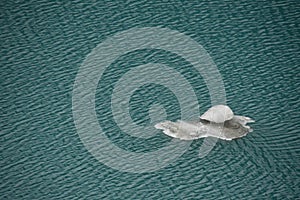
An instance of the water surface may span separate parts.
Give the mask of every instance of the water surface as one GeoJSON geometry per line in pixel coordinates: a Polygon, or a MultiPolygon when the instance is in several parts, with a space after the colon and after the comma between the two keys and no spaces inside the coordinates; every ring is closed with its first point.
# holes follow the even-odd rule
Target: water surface
{"type": "MultiPolygon", "coordinates": [[[[231,199],[295,199],[300,196],[299,179],[300,154],[299,139],[300,102],[299,31],[300,5],[297,1],[278,1],[270,3],[262,3],[258,1],[239,1],[240,3],[226,1],[216,2],[208,1],[199,3],[188,1],[157,2],[147,1],[111,1],[93,2],[76,1],[71,3],[41,1],[37,3],[32,1],[1,3],[1,42],[0,59],[1,69],[0,108],[1,183],[0,187],[1,199],[231,199]],[[194,141],[188,150],[179,158],[164,168],[154,172],[141,174],[128,173],[109,168],[96,160],[86,149],[76,131],[72,113],[72,92],[76,74],[87,55],[101,42],[115,33],[135,27],[154,27],[164,27],[181,32],[191,37],[207,50],[217,66],[223,78],[226,91],[227,103],[236,113],[254,118],[257,122],[252,125],[254,131],[243,138],[229,142],[219,140],[213,150],[204,158],[198,158],[198,152],[203,140],[194,141]]],[[[170,139],[166,136],[158,133],[148,140],[138,139],[121,132],[113,122],[108,99],[113,85],[130,67],[152,62],[167,64],[188,75],[189,71],[183,71],[191,65],[183,59],[169,52],[148,49],[134,52],[121,57],[112,64],[103,77],[96,94],[96,110],[99,121],[109,138],[118,146],[129,151],[144,152],[163,147],[170,139]]],[[[148,84],[136,91],[132,97],[130,107],[133,120],[143,125],[151,122],[146,108],[157,102],[165,108],[168,119],[176,120],[180,118],[179,105],[174,96],[167,88],[153,84],[148,84]]],[[[211,106],[207,88],[202,77],[193,74],[189,76],[199,101],[199,115],[211,106]]]]}

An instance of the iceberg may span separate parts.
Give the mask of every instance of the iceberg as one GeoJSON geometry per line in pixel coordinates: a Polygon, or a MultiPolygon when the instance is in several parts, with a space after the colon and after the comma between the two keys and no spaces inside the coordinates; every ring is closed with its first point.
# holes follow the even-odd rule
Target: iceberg
{"type": "Polygon", "coordinates": [[[226,140],[230,140],[238,138],[245,136],[253,130],[246,124],[249,123],[256,122],[252,119],[244,116],[234,115],[233,111],[226,105],[217,105],[212,107],[199,117],[199,120],[193,121],[186,121],[178,120],[177,122],[167,121],[161,122],[156,124],[155,128],[163,131],[166,135],[183,140],[193,140],[208,137],[212,137],[221,139],[226,140]]]}

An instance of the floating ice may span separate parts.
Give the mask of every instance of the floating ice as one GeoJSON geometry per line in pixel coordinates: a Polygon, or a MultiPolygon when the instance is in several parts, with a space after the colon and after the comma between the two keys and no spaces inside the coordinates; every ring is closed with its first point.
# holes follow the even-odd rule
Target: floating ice
{"type": "Polygon", "coordinates": [[[235,115],[229,107],[224,105],[216,105],[211,108],[202,115],[198,121],[183,121],[179,120],[176,122],[166,121],[156,124],[155,128],[163,130],[165,134],[174,138],[178,138],[182,140],[193,140],[201,138],[209,137],[213,137],[225,140],[230,140],[242,137],[246,135],[253,130],[245,124],[253,122],[255,121],[248,117],[235,115]]]}

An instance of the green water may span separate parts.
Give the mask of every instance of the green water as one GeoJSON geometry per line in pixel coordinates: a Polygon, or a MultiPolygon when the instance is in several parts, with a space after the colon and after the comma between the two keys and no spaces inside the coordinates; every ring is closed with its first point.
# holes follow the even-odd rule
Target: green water
{"type": "MultiPolygon", "coordinates": [[[[1,68],[0,97],[1,171],[0,199],[297,199],[300,195],[300,167],[299,127],[300,111],[300,66],[300,33],[299,29],[300,5],[297,1],[280,1],[262,3],[258,1],[239,1],[239,3],[227,1],[204,2],[188,1],[155,2],[149,1],[111,1],[76,1],[72,3],[47,1],[1,2],[1,13],[0,64],[1,68]],[[216,64],[224,82],[227,104],[238,114],[252,117],[256,121],[251,127],[255,130],[243,138],[229,142],[219,140],[211,152],[204,158],[197,157],[203,140],[194,141],[183,155],[165,167],[153,172],[143,173],[129,173],[110,168],[97,160],[86,148],[77,133],[72,112],[72,92],[75,79],[80,67],[87,56],[95,47],[107,38],[117,33],[135,27],[163,27],[183,33],[203,46],[216,64]]],[[[173,67],[186,77],[193,87],[199,102],[199,115],[211,106],[209,92],[202,77],[193,71],[190,63],[170,52],[150,49],[132,52],[120,57],[106,70],[97,88],[95,106],[99,123],[114,144],[127,151],[143,153],[161,148],[171,139],[159,132],[153,137],[146,140],[134,137],[122,132],[113,119],[110,106],[110,100],[115,82],[133,67],[151,62],[160,63],[173,67]]],[[[143,86],[134,92],[130,102],[130,111],[133,121],[143,126],[151,123],[148,111],[152,104],[158,103],[165,108],[168,120],[180,119],[180,104],[169,89],[154,83],[143,86]]]]}

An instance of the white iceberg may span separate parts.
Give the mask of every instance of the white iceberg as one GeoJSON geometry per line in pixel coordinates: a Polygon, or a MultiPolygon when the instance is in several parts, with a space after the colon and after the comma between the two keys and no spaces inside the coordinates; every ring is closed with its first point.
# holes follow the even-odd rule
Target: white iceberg
{"type": "Polygon", "coordinates": [[[198,121],[185,121],[179,120],[176,122],[166,121],[156,124],[155,127],[157,129],[161,129],[166,135],[183,140],[193,140],[201,138],[209,137],[213,137],[225,140],[230,140],[242,137],[246,135],[253,130],[245,124],[253,122],[255,121],[248,117],[235,115],[229,107],[225,105],[216,105],[211,108],[202,115],[198,121]]]}

